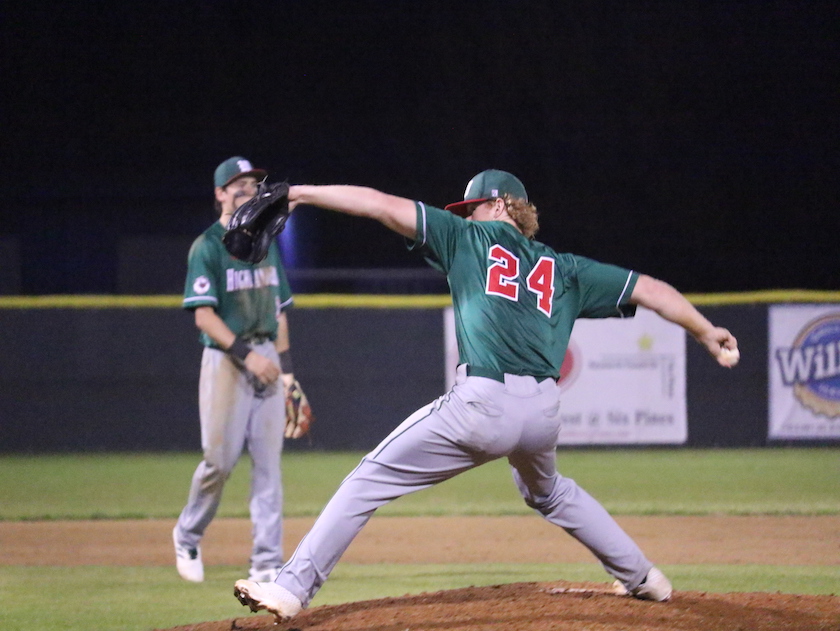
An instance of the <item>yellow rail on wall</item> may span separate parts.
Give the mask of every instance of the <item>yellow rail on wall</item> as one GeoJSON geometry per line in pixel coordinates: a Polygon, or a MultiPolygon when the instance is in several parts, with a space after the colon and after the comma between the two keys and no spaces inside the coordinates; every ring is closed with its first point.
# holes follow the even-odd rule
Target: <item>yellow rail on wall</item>
{"type": "MultiPolygon", "coordinates": [[[[182,295],[92,295],[81,295],[0,296],[0,309],[97,309],[130,308],[180,308],[182,304],[182,295]]],[[[410,309],[441,308],[451,305],[450,295],[348,294],[326,294],[295,294],[295,305],[304,308],[357,308],[410,309]]],[[[686,294],[687,298],[696,306],[709,306],[775,303],[823,303],[840,302],[840,291],[792,290],[764,290],[762,291],[701,294],[686,294]]]]}
{"type": "MultiPolygon", "coordinates": [[[[0,296],[0,309],[103,309],[126,308],[181,308],[183,296],[178,295],[84,295],[4,296],[0,296]]],[[[441,308],[452,304],[449,294],[434,295],[320,294],[294,294],[295,306],[306,308],[441,308]]]]}

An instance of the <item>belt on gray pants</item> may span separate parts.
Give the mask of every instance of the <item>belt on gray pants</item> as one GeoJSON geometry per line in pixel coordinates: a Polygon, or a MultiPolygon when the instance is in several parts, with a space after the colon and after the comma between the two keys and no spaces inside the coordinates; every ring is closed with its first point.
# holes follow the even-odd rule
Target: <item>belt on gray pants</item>
{"type": "Polygon", "coordinates": [[[271,340],[270,335],[254,334],[246,336],[241,336],[245,341],[252,344],[258,345],[271,340]]]}
{"type": "MultiPolygon", "coordinates": [[[[496,369],[477,366],[467,365],[466,371],[467,376],[475,376],[487,378],[497,381],[501,383],[505,383],[505,373],[496,369]]],[[[556,381],[558,377],[548,376],[524,375],[527,376],[533,376],[539,383],[547,379],[552,379],[556,381]]]]}

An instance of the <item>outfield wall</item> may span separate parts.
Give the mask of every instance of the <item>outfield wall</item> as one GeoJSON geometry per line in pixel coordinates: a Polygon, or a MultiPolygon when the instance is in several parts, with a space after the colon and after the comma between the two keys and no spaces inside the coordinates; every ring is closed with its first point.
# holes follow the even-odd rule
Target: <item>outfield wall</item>
{"type": "MultiPolygon", "coordinates": [[[[0,321],[6,342],[0,365],[0,452],[39,452],[105,450],[198,450],[200,442],[197,415],[197,379],[201,349],[190,313],[180,310],[178,297],[11,297],[0,300],[0,321]]],[[[447,296],[356,296],[298,295],[296,307],[289,312],[296,371],[318,417],[310,440],[288,441],[291,449],[370,449],[409,413],[443,393],[445,387],[443,309],[450,303],[447,296]]],[[[722,296],[692,298],[713,322],[731,329],[738,337],[743,360],[733,371],[719,368],[698,345],[690,341],[686,347],[688,446],[759,446],[792,442],[768,439],[768,313],[773,303],[741,296],[741,304],[722,296]]],[[[807,294],[804,300],[840,308],[840,296],[807,294]]],[[[837,443],[830,436],[814,443],[837,443]]]]}

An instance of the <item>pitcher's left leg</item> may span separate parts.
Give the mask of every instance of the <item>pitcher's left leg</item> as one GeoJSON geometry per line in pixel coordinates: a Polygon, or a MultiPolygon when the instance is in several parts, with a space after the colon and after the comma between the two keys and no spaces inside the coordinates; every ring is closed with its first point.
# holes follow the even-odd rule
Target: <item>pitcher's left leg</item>
{"type": "Polygon", "coordinates": [[[479,464],[473,456],[457,445],[447,435],[449,425],[441,418],[440,411],[431,404],[419,410],[400,425],[347,476],[274,582],[301,600],[303,606],[308,605],[352,541],[379,507],[401,496],[424,489],[454,476],[479,464]]]}

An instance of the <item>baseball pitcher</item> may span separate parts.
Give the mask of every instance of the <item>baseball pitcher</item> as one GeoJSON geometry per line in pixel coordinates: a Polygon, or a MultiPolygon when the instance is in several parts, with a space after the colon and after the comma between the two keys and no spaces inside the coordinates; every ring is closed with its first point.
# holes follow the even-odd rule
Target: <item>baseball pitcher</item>
{"type": "Polygon", "coordinates": [[[348,186],[292,186],[289,193],[290,208],[305,204],[377,220],[405,238],[431,265],[447,274],[453,301],[460,362],[455,385],[449,392],[411,415],[361,461],[346,478],[274,582],[236,581],[235,596],[254,611],[266,609],[280,622],[295,615],[310,602],[348,546],[379,507],[399,497],[437,484],[472,468],[501,457],[508,458],[516,485],[527,504],[587,547],[616,580],[616,591],[646,600],[665,601],[671,597],[672,585],[597,501],[556,469],[556,445],[561,426],[558,374],[576,318],[632,317],[638,304],[685,328],[723,365],[729,365],[724,349],[737,350],[737,342],[728,330],[714,326],[670,285],[642,274],[575,255],[558,253],[533,239],[538,227],[537,216],[522,183],[510,173],[489,169],[472,178],[462,200],[443,209],[365,188],[348,186]]]}

